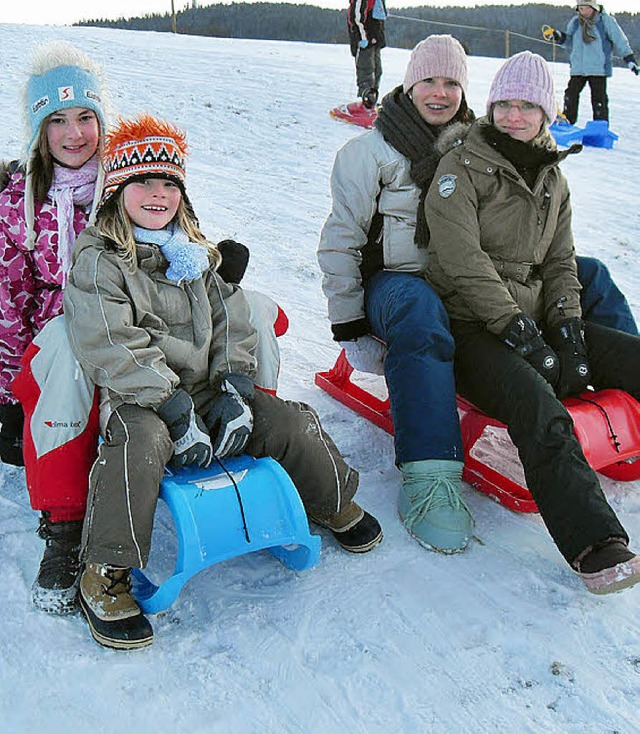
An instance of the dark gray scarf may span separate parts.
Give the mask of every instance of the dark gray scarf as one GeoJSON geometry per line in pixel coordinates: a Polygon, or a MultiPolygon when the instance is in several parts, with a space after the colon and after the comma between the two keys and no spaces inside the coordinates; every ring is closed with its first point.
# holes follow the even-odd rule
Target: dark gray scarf
{"type": "MultiPolygon", "coordinates": [[[[440,134],[448,126],[431,126],[423,119],[411,100],[403,91],[402,86],[398,86],[384,97],[374,125],[381,133],[386,141],[411,162],[410,174],[413,181],[420,189],[420,197],[416,220],[416,230],[414,240],[418,248],[427,248],[429,237],[424,208],[425,198],[436,171],[441,156],[436,149],[436,142],[440,134]]],[[[461,121],[465,122],[473,120],[473,113],[469,110],[463,97],[460,108],[451,122],[461,121]]]]}
{"type": "Polygon", "coordinates": [[[421,249],[428,245],[428,233],[424,208],[424,201],[439,161],[439,155],[434,151],[439,130],[427,124],[420,115],[410,98],[404,92],[401,85],[384,97],[374,125],[381,133],[386,141],[411,162],[410,171],[411,178],[420,189],[420,197],[417,214],[415,238],[416,245],[421,249]]]}

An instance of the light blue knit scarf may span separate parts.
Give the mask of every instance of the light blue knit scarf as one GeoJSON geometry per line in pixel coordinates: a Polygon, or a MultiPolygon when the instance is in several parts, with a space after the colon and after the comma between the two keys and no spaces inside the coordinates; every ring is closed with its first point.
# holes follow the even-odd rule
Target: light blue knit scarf
{"type": "Polygon", "coordinates": [[[167,278],[179,284],[183,281],[189,282],[198,278],[210,265],[207,248],[199,243],[191,242],[184,231],[174,223],[170,223],[166,228],[158,230],[150,230],[134,226],[134,237],[137,242],[157,245],[169,263],[166,273],[167,278]]]}

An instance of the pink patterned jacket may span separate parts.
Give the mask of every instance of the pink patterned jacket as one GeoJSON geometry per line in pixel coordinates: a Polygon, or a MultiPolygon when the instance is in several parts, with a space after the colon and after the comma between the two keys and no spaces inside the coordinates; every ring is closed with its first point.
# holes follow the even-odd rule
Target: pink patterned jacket
{"type": "MultiPolygon", "coordinates": [[[[58,256],[58,225],[56,208],[48,198],[43,204],[35,201],[35,247],[31,250],[26,247],[26,236],[24,203],[25,177],[21,170],[13,173],[6,188],[0,194],[0,404],[17,402],[11,391],[11,384],[20,368],[20,359],[34,337],[50,319],[63,313],[63,278],[62,265],[58,256]]],[[[88,214],[82,206],[76,206],[74,213],[74,229],[77,235],[87,226],[88,214]]]]}

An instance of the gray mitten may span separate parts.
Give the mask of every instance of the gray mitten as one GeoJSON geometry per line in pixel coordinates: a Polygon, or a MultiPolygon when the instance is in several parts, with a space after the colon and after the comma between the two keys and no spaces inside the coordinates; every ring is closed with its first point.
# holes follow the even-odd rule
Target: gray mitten
{"type": "Polygon", "coordinates": [[[171,439],[174,444],[174,454],[170,463],[175,469],[191,464],[196,464],[203,468],[209,465],[213,457],[211,439],[201,418],[196,413],[191,396],[184,390],[179,388],[158,407],[157,412],[160,417],[167,425],[171,439]]]}
{"type": "Polygon", "coordinates": [[[251,434],[253,427],[253,416],[249,402],[254,398],[254,388],[253,381],[245,375],[229,373],[222,376],[217,395],[207,416],[206,421],[213,443],[213,452],[216,457],[221,458],[241,454],[251,434]]]}

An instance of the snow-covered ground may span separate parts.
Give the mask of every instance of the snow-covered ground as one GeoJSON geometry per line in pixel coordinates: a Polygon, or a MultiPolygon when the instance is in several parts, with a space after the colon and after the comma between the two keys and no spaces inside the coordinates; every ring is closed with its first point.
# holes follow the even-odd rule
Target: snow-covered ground
{"type": "MultiPolygon", "coordinates": [[[[403,530],[395,511],[399,483],[391,438],[314,387],[314,372],[330,367],[339,351],[331,340],[315,253],[320,228],[330,206],[328,179],[335,151],[360,130],[330,119],[328,109],[355,96],[353,63],[346,47],[202,38],[108,30],[0,25],[0,157],[15,157],[22,144],[19,90],[30,48],[37,40],[58,37],[73,41],[105,65],[115,108],[124,113],[151,111],[186,127],[192,150],[188,190],[204,229],[214,238],[235,237],[251,247],[252,257],[244,285],[271,293],[288,312],[292,326],[282,341],[281,395],[312,402],[349,461],[362,473],[359,501],[379,517],[386,534],[382,546],[362,557],[346,554],[325,534],[320,565],[297,575],[263,552],[216,565],[190,582],[170,611],[152,618],[157,638],[150,649],[129,653],[110,652],[94,643],[81,616],[56,619],[30,608],[30,589],[42,553],[20,468],[0,467],[0,721],[5,732],[191,732],[354,734],[493,732],[628,734],[640,731],[640,588],[603,599],[589,595],[558,553],[538,516],[514,514],[469,488],[468,501],[476,517],[478,541],[462,555],[447,558],[422,549],[403,530]]],[[[639,80],[625,69],[616,69],[610,84],[612,129],[621,136],[613,151],[589,148],[563,165],[572,187],[578,251],[605,259],[640,317],[639,80]]],[[[631,535],[633,548],[640,549],[640,482],[625,485],[603,480],[606,493],[631,535]]],[[[499,59],[471,58],[470,104],[480,112],[499,59]]],[[[401,81],[409,51],[388,49],[383,52],[385,92],[401,81]]],[[[172,546],[170,519],[161,509],[156,530],[157,548],[172,546]]],[[[568,77],[567,65],[553,69],[560,95],[568,77]]],[[[587,90],[580,119],[589,120],[587,90]]],[[[170,560],[156,557],[155,563],[168,570],[170,560]]]]}

